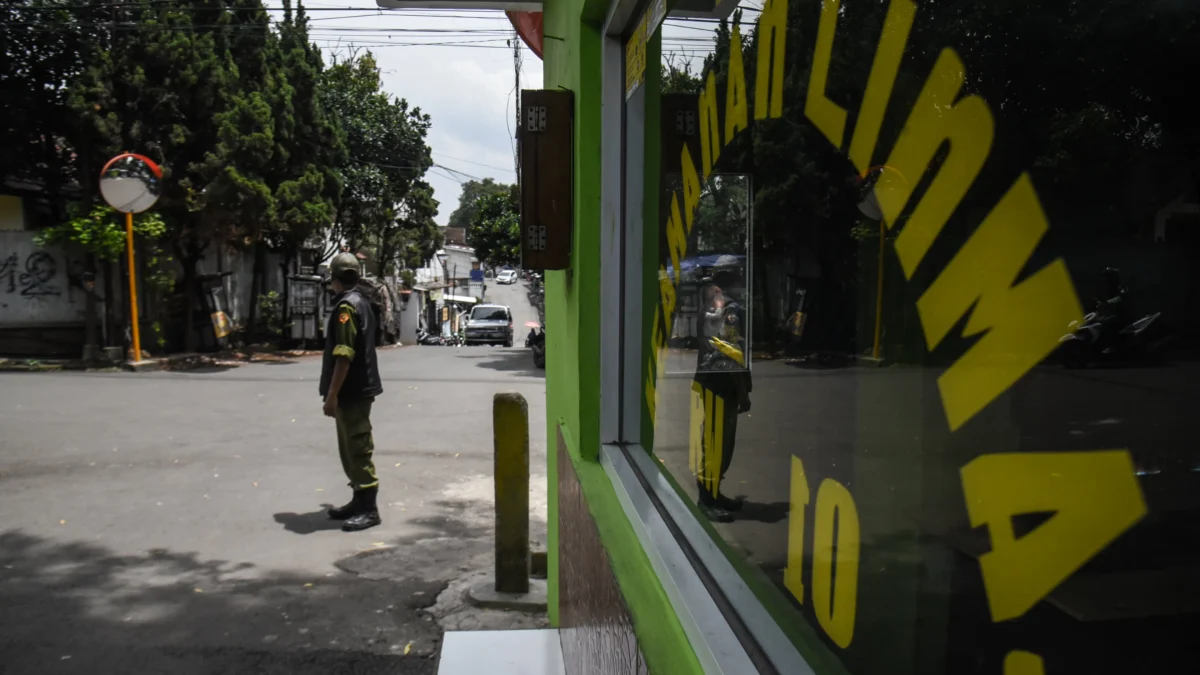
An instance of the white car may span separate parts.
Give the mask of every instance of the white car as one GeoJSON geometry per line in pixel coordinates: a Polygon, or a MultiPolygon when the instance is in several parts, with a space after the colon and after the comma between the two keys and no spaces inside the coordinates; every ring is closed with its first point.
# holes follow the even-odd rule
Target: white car
{"type": "Polygon", "coordinates": [[[498,284],[515,284],[518,278],[516,270],[504,270],[498,273],[496,279],[498,284]]]}
{"type": "Polygon", "coordinates": [[[464,332],[465,344],[469,346],[477,344],[501,344],[506,347],[512,347],[514,331],[511,312],[508,306],[486,304],[474,306],[468,317],[464,332]]]}

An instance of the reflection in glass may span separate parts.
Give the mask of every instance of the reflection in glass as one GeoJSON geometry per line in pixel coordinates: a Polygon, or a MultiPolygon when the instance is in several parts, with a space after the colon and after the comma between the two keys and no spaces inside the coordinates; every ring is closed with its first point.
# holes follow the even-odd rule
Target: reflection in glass
{"type": "Polygon", "coordinates": [[[724,22],[671,20],[663,27],[662,90],[695,100],[682,125],[664,117],[661,128],[685,137],[663,161],[660,316],[666,334],[654,356],[652,451],[723,538],[770,609],[819,672],[941,674],[1174,672],[1196,657],[1188,636],[1200,629],[1200,459],[1191,422],[1200,397],[1194,354],[1200,334],[1200,175],[1194,167],[1200,121],[1178,72],[1200,73],[1200,4],[1105,0],[1086,6],[1058,1],[1016,13],[1001,2],[768,0],[724,22]],[[686,246],[672,229],[672,205],[694,205],[686,246]],[[683,189],[688,168],[695,168],[698,195],[683,189]]]}

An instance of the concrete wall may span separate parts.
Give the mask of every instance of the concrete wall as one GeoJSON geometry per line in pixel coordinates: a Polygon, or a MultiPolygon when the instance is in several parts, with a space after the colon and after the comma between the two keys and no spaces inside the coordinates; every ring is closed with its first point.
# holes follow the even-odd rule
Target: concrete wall
{"type": "Polygon", "coordinates": [[[410,294],[401,297],[401,301],[399,309],[399,318],[400,330],[399,339],[401,344],[414,346],[417,342],[417,332],[423,326],[426,294],[418,290],[413,290],[410,294]],[[406,303],[402,298],[408,297],[406,303]]]}
{"type": "Polygon", "coordinates": [[[448,246],[444,249],[447,255],[446,262],[446,270],[451,279],[469,279],[472,268],[472,260],[474,257],[474,250],[470,248],[466,248],[454,246],[448,246]]]}
{"type": "Polygon", "coordinates": [[[19,231],[25,229],[25,223],[23,205],[21,197],[13,195],[0,195],[0,231],[19,231]]]}
{"type": "MultiPolygon", "coordinates": [[[[35,232],[10,230],[0,230],[0,328],[17,328],[54,325],[84,325],[86,300],[80,277],[84,269],[83,256],[56,248],[42,248],[34,242],[35,232]]],[[[102,287],[102,281],[98,281],[98,287],[102,287]]]]}

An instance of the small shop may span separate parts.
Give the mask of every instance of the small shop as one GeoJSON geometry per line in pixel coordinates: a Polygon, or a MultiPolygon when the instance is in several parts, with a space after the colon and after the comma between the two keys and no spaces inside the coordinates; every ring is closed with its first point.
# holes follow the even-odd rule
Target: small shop
{"type": "MultiPolygon", "coordinates": [[[[1052,2],[1014,8],[995,0],[943,3],[885,0],[647,1],[565,0],[476,6],[540,12],[537,21],[513,20],[544,61],[544,92],[523,94],[523,133],[556,133],[556,123],[570,126],[570,255],[545,269],[546,352],[550,614],[569,673],[1009,675],[1172,672],[1193,659],[1200,569],[1200,452],[1191,434],[1194,359],[1197,237],[1161,225],[1171,204],[1196,202],[1199,120],[1171,74],[1200,62],[1200,7],[1189,3],[1052,2]],[[571,101],[563,108],[528,102],[550,91],[571,101]]],[[[535,228],[525,245],[545,248],[535,228]]]]}

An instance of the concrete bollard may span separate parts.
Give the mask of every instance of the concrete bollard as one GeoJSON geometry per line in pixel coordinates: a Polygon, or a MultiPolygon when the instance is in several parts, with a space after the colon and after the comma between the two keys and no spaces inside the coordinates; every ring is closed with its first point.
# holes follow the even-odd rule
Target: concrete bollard
{"type": "Polygon", "coordinates": [[[496,521],[495,540],[495,591],[501,593],[529,593],[530,552],[529,547],[529,447],[528,408],[526,400],[519,393],[497,393],[494,398],[493,414],[494,436],[494,480],[496,521]]]}

